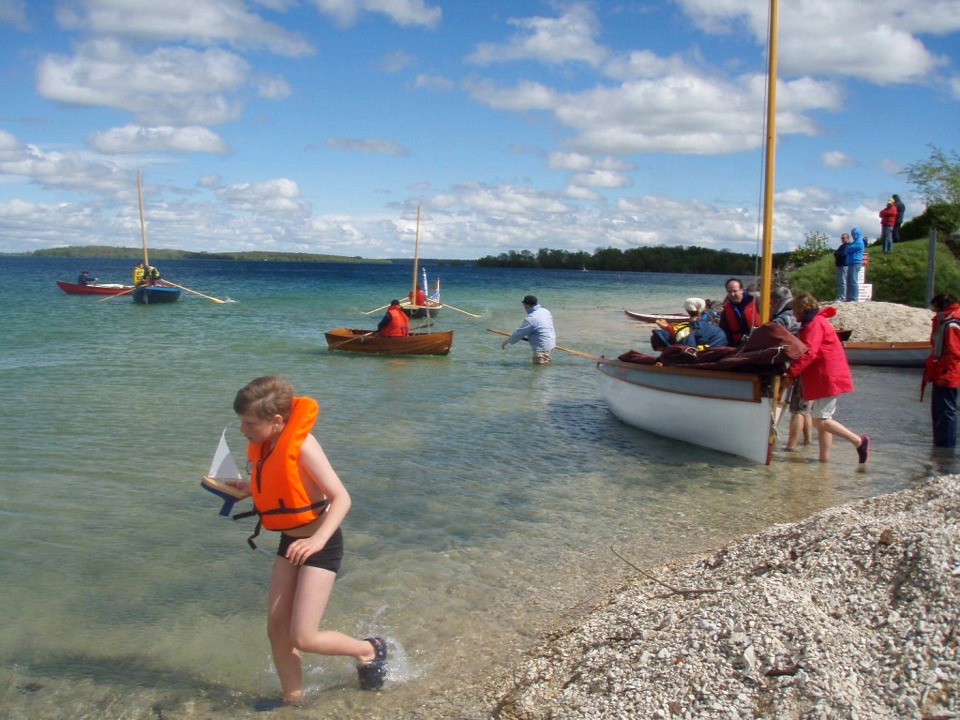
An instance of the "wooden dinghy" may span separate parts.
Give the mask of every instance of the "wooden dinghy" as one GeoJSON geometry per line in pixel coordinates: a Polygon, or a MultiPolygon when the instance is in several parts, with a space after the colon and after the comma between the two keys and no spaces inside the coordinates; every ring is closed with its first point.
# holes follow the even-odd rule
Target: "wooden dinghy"
{"type": "Polygon", "coordinates": [[[324,333],[328,349],[356,353],[396,355],[446,355],[451,351],[453,339],[453,330],[424,333],[414,333],[406,336],[392,337],[383,337],[370,330],[343,328],[337,328],[324,333]]]}
{"type": "Polygon", "coordinates": [[[687,321],[690,319],[688,314],[684,313],[666,313],[662,314],[650,313],[644,313],[627,310],[625,308],[624,313],[632,319],[642,322],[654,324],[661,319],[670,323],[683,321],[687,321]]]}
{"type": "Polygon", "coordinates": [[[69,294],[82,295],[117,295],[130,292],[134,286],[127,286],[120,284],[89,284],[85,285],[77,283],[72,283],[58,280],[56,283],[63,291],[69,294]]]}
{"type": "Polygon", "coordinates": [[[843,343],[848,362],[853,365],[904,367],[922,368],[931,351],[931,344],[925,341],[909,342],[858,342],[848,341],[843,343]]]}

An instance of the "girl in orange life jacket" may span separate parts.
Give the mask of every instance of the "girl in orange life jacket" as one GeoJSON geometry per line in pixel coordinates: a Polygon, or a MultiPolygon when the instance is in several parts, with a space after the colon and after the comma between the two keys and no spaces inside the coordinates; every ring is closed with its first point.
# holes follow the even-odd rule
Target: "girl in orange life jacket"
{"type": "Polygon", "coordinates": [[[390,306],[378,325],[377,331],[380,336],[389,337],[405,336],[409,335],[409,321],[400,304],[400,300],[391,300],[390,306]]]}
{"type": "Polygon", "coordinates": [[[333,631],[321,631],[319,627],[336,578],[342,556],[342,535],[340,526],[351,505],[351,498],[311,431],[320,408],[313,398],[294,397],[292,384],[281,378],[268,376],[255,379],[237,393],[233,408],[240,418],[241,432],[248,440],[248,458],[253,462],[250,481],[237,480],[227,483],[253,496],[256,509],[265,528],[282,530],[280,547],[274,560],[268,596],[267,630],[285,704],[299,704],[303,698],[301,652],[349,656],[357,661],[361,689],[379,689],[385,680],[387,645],[381,637],[358,639],[333,631]]]}

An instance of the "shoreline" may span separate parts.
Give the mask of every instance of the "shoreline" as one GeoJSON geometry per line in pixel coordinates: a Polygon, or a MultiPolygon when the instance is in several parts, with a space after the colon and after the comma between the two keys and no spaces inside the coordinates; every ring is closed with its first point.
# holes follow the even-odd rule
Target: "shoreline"
{"type": "Polygon", "coordinates": [[[525,659],[489,682],[483,690],[489,718],[527,720],[546,718],[648,717],[731,718],[794,717],[953,718],[960,713],[960,661],[957,610],[960,605],[960,475],[931,477],[916,488],[832,508],[795,523],[775,526],[710,553],[638,573],[580,620],[551,634],[525,659]]]}

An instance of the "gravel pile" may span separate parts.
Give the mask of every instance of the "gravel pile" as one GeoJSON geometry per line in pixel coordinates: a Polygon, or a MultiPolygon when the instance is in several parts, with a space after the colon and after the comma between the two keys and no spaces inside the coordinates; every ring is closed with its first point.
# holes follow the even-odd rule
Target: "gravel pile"
{"type": "Polygon", "coordinates": [[[945,719],[960,717],[960,475],[929,480],[920,488],[824,511],[800,523],[777,526],[695,561],[644,571],[575,626],[556,633],[499,688],[491,717],[503,719],[590,718],[790,719],[795,718],[945,719]]]}
{"type": "Polygon", "coordinates": [[[929,341],[933,311],[920,308],[915,308],[894,303],[877,302],[847,303],[822,303],[823,307],[829,305],[837,308],[837,315],[830,321],[836,329],[852,329],[850,340],[860,342],[906,342],[929,341]]]}

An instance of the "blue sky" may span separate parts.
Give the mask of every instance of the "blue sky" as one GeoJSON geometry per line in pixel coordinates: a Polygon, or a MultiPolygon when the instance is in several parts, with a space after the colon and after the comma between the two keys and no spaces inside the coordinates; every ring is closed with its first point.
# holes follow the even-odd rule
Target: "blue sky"
{"type": "MultiPolygon", "coordinates": [[[[754,253],[760,201],[767,0],[580,1],[514,0],[0,0],[0,252],[17,252],[64,245],[139,245],[136,170],[142,170],[149,246],[203,251],[264,250],[393,257],[412,255],[417,207],[421,206],[421,256],[459,259],[546,247],[573,251],[657,245],[692,245],[754,253]]],[[[891,193],[900,193],[912,218],[924,205],[902,173],[906,165],[929,158],[931,146],[957,150],[960,125],[960,3],[955,0],[806,0],[781,2],[775,250],[790,250],[815,231],[835,237],[857,224],[871,237],[879,235],[878,213],[891,193]]]]}

